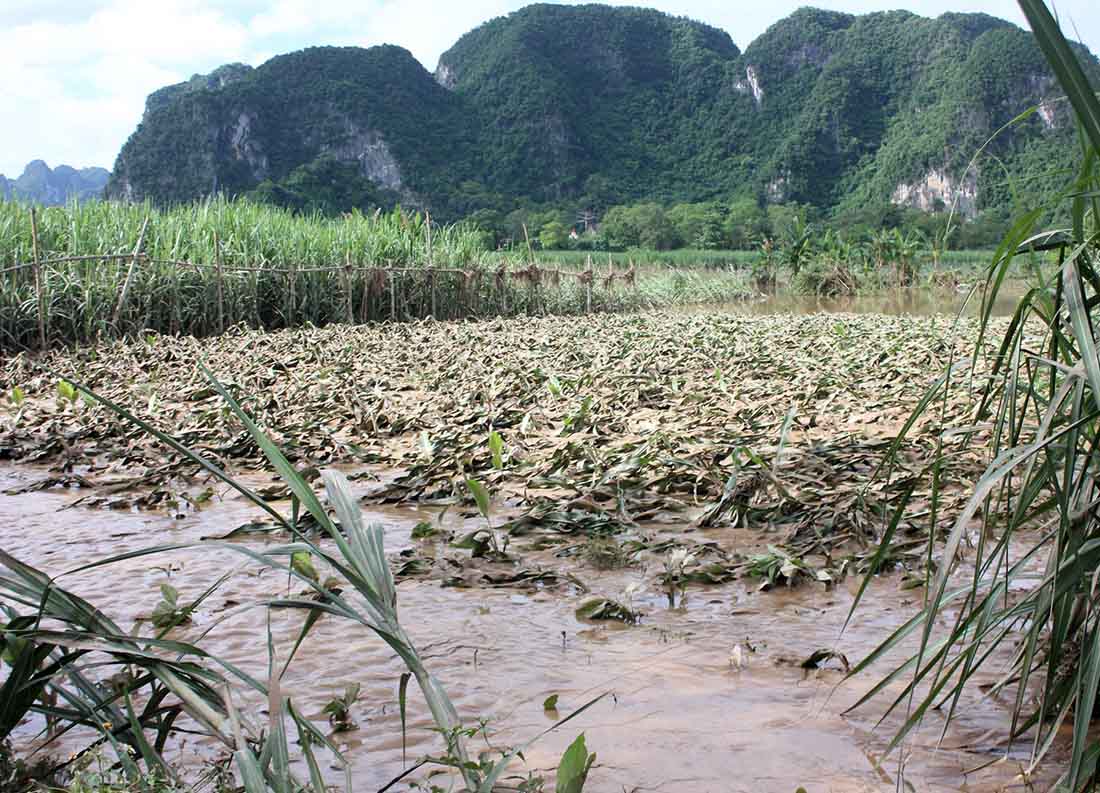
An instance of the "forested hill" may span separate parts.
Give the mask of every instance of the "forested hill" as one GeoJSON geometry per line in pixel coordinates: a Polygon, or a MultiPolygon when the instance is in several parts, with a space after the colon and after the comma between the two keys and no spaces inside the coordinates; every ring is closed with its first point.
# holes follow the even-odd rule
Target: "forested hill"
{"type": "MultiPolygon", "coordinates": [[[[487,207],[502,210],[534,202],[596,209],[646,199],[665,203],[753,197],[774,202],[797,201],[833,210],[895,202],[932,210],[957,200],[966,213],[1004,205],[1011,199],[1004,168],[1023,177],[1064,160],[1075,138],[1070,116],[1029,32],[984,14],[948,14],[932,20],[902,11],[855,16],[805,7],[774,25],[741,53],[727,33],[698,22],[636,7],[534,5],[477,27],[444,53],[433,76],[401,47],[313,48],[275,58],[255,69],[234,65],[151,95],[144,118],[118,156],[109,191],[116,196],[178,202],[218,191],[251,194],[282,204],[333,211],[398,202],[431,208],[439,218],[457,218],[487,207]],[[975,178],[963,178],[964,165],[995,130],[1032,105],[1040,109],[993,143],[975,178]]],[[[1100,63],[1083,49],[1091,74],[1100,78],[1100,63]]]]}

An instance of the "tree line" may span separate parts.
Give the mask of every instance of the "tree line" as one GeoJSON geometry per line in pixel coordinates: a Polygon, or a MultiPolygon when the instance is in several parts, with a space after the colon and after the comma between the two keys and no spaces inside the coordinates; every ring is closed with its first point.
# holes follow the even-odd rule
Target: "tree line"
{"type": "Polygon", "coordinates": [[[535,249],[611,251],[644,250],[757,250],[768,240],[775,240],[795,225],[811,226],[823,232],[830,230],[851,239],[865,239],[883,231],[897,231],[904,235],[916,234],[945,249],[975,249],[995,246],[1007,230],[1008,220],[999,213],[988,210],[975,218],[952,216],[946,211],[928,212],[887,204],[880,206],[829,213],[813,205],[796,203],[764,204],[748,197],[724,201],[664,204],[651,201],[611,206],[602,211],[580,210],[573,206],[521,208],[505,212],[485,208],[468,216],[464,222],[477,229],[487,249],[509,249],[530,246],[535,249]]]}

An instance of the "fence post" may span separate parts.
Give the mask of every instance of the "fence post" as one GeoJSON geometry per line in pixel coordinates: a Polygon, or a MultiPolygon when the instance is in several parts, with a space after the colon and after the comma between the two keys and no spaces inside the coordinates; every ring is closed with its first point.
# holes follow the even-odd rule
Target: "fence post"
{"type": "Polygon", "coordinates": [[[369,320],[370,292],[369,292],[371,280],[367,273],[367,268],[361,266],[359,269],[363,278],[363,282],[361,298],[360,324],[366,324],[369,320]]]}
{"type": "Polygon", "coordinates": [[[265,329],[261,318],[260,305],[261,298],[260,289],[260,279],[261,273],[259,268],[253,266],[252,271],[253,299],[253,324],[256,329],[265,329]]]}
{"type": "Polygon", "coordinates": [[[391,308],[390,321],[396,321],[397,316],[396,305],[397,283],[397,272],[393,271],[389,271],[389,281],[391,294],[390,297],[391,308]]]}
{"type": "Polygon", "coordinates": [[[214,231],[215,265],[218,329],[218,333],[224,333],[225,329],[224,314],[224,294],[222,264],[222,259],[220,249],[220,243],[217,231],[214,231]]]}
{"type": "Polygon", "coordinates": [[[436,281],[434,271],[433,246],[430,212],[425,211],[425,221],[427,252],[427,258],[428,280],[430,292],[430,308],[432,319],[438,319],[437,312],[437,302],[436,281]]]}
{"type": "Polygon", "coordinates": [[[430,212],[425,211],[425,221],[427,249],[427,263],[429,268],[431,268],[433,264],[433,259],[432,238],[431,229],[430,212]]]}
{"type": "Polygon", "coordinates": [[[114,313],[112,325],[117,333],[122,310],[125,304],[128,293],[132,280],[132,276],[138,261],[149,221],[149,215],[146,215],[136,244],[133,253],[114,313]]]}
{"type": "Polygon", "coordinates": [[[346,308],[346,322],[350,325],[354,325],[353,301],[352,290],[350,250],[346,252],[344,270],[345,286],[346,308]]]}
{"type": "Polygon", "coordinates": [[[286,321],[287,327],[294,327],[295,323],[296,305],[296,264],[293,258],[289,264],[289,306],[286,321]]]}
{"type": "Polygon", "coordinates": [[[169,333],[172,335],[177,335],[181,332],[182,318],[181,313],[178,308],[180,287],[179,282],[179,269],[178,264],[171,264],[172,278],[172,285],[169,309],[169,333]]]}
{"type": "Polygon", "coordinates": [[[591,315],[592,307],[592,289],[593,271],[591,255],[586,256],[587,269],[585,274],[586,296],[586,313],[591,315]]]}
{"type": "Polygon", "coordinates": [[[47,345],[47,338],[45,318],[45,302],[44,287],[40,265],[40,258],[37,225],[36,210],[33,206],[30,211],[32,237],[33,277],[38,308],[38,328],[40,349],[46,350],[47,345]]]}

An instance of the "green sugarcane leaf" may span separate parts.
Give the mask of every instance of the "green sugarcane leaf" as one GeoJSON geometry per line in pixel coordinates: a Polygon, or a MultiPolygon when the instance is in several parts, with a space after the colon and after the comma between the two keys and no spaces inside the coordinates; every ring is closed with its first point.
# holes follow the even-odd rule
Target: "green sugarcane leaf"
{"type": "Polygon", "coordinates": [[[500,434],[494,430],[489,433],[488,443],[491,454],[493,468],[499,471],[503,469],[503,449],[504,447],[503,440],[500,434]]]}
{"type": "Polygon", "coordinates": [[[481,515],[488,520],[491,515],[491,509],[490,500],[488,492],[482,483],[478,480],[469,476],[465,481],[474,498],[481,515]]]}

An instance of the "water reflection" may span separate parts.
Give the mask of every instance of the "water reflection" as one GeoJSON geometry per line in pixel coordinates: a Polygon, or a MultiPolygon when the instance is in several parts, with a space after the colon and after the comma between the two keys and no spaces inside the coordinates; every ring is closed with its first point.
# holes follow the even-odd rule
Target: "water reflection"
{"type": "MultiPolygon", "coordinates": [[[[744,315],[840,313],[902,315],[956,315],[964,308],[967,315],[976,316],[981,306],[981,293],[968,287],[961,287],[957,290],[920,288],[893,289],[869,294],[837,297],[831,298],[785,293],[767,296],[752,300],[705,306],[693,306],[683,309],[691,313],[727,312],[744,315]]],[[[1021,281],[1005,284],[998,293],[993,305],[993,316],[1011,316],[1019,300],[1027,290],[1027,284],[1021,281]]]]}

